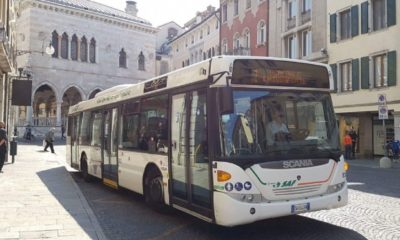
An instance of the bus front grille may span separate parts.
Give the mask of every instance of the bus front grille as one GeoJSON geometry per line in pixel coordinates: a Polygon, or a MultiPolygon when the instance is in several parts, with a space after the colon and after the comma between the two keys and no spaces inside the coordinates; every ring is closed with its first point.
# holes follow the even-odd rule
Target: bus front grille
{"type": "Polygon", "coordinates": [[[310,186],[306,186],[294,187],[277,189],[273,189],[273,193],[277,196],[281,196],[298,195],[309,195],[313,193],[318,192],[320,189],[321,185],[314,185],[310,186]]]}

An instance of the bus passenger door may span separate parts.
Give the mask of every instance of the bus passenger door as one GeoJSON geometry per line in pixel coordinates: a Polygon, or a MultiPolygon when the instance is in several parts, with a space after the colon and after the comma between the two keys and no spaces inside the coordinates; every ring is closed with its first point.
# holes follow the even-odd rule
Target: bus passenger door
{"type": "Polygon", "coordinates": [[[78,169],[79,169],[79,164],[81,164],[77,161],[81,160],[78,157],[78,142],[79,130],[79,126],[78,122],[79,116],[69,117],[69,127],[71,127],[70,131],[71,135],[71,167],[78,169]]]}
{"type": "Polygon", "coordinates": [[[208,156],[207,127],[207,121],[206,90],[201,90],[172,96],[171,119],[171,161],[170,166],[172,179],[171,182],[172,203],[179,208],[201,215],[211,220],[212,212],[211,195],[212,193],[210,185],[211,179],[211,167],[208,156]]]}
{"type": "Polygon", "coordinates": [[[118,188],[118,175],[117,152],[117,135],[118,113],[118,108],[113,109],[105,111],[103,117],[104,117],[102,149],[103,175],[103,183],[109,186],[114,188],[118,188]]]}

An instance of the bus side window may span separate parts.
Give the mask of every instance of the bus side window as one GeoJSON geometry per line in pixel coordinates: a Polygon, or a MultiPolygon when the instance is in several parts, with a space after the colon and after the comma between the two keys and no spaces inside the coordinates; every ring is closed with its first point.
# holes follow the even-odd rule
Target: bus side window
{"type": "Polygon", "coordinates": [[[144,99],[142,100],[141,111],[141,120],[139,134],[139,149],[153,153],[168,153],[168,146],[167,142],[168,138],[168,122],[167,118],[168,106],[168,95],[162,95],[160,96],[144,99]]]}

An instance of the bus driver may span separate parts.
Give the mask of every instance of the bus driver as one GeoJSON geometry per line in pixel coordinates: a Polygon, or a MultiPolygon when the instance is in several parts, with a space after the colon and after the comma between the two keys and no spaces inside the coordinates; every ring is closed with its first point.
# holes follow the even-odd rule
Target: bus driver
{"type": "Polygon", "coordinates": [[[277,143],[275,142],[283,142],[289,140],[289,131],[285,122],[284,121],[284,115],[282,109],[280,105],[275,105],[272,109],[272,121],[268,124],[267,129],[267,145],[273,145],[277,143]]]}

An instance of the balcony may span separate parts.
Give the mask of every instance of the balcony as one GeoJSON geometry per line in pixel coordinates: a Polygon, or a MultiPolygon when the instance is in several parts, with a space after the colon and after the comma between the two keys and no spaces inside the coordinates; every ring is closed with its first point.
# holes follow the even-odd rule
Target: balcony
{"type": "Polygon", "coordinates": [[[251,55],[251,51],[250,48],[238,47],[240,48],[236,48],[230,51],[223,53],[226,55],[234,55],[249,56],[251,55]]]}
{"type": "Polygon", "coordinates": [[[310,21],[311,19],[311,10],[306,10],[308,11],[302,12],[301,17],[301,23],[304,24],[310,21]]]}
{"type": "Polygon", "coordinates": [[[0,24],[0,70],[2,70],[4,72],[11,72],[11,63],[10,44],[8,38],[6,29],[2,26],[0,24]]]}
{"type": "Polygon", "coordinates": [[[287,21],[287,30],[289,30],[295,27],[296,25],[296,17],[291,17],[293,18],[288,18],[287,21]]]}

